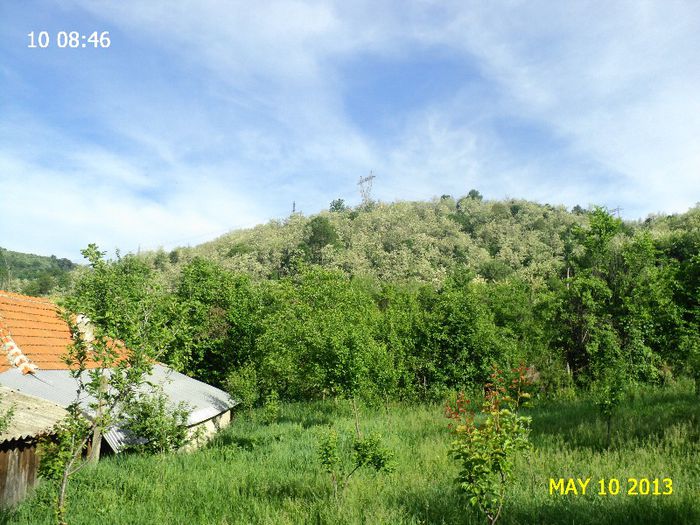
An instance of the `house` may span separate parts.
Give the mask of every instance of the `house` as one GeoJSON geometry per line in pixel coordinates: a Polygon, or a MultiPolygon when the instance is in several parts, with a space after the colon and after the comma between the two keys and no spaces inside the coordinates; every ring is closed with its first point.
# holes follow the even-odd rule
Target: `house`
{"type": "Polygon", "coordinates": [[[45,435],[51,435],[52,427],[67,415],[67,411],[54,403],[18,392],[4,387],[0,387],[0,410],[3,414],[12,406],[13,413],[8,428],[0,434],[0,507],[9,507],[22,500],[36,482],[39,459],[37,452],[38,440],[45,435]]]}
{"type": "MultiPolygon", "coordinates": [[[[57,306],[49,300],[0,291],[0,385],[66,408],[76,400],[77,383],[62,357],[72,340],[69,324],[60,317],[57,306]]],[[[147,381],[160,385],[173,404],[185,401],[191,410],[188,422],[190,430],[206,437],[229,424],[233,407],[237,404],[226,392],[177,372],[162,364],[156,363],[147,381]]],[[[109,429],[103,436],[102,450],[117,452],[123,449],[128,437],[119,427],[109,429]]],[[[86,407],[90,399],[84,399],[80,401],[86,407]]]]}

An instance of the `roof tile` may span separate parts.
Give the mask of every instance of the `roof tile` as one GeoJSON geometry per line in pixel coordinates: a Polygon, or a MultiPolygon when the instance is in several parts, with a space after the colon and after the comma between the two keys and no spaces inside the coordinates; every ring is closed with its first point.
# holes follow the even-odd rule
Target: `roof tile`
{"type": "MultiPolygon", "coordinates": [[[[40,368],[46,370],[65,370],[69,368],[62,359],[72,341],[69,324],[61,317],[57,306],[48,299],[25,296],[0,290],[0,336],[7,334],[26,357],[40,368]]],[[[0,373],[10,369],[11,365],[8,359],[2,358],[0,362],[0,373]]]]}

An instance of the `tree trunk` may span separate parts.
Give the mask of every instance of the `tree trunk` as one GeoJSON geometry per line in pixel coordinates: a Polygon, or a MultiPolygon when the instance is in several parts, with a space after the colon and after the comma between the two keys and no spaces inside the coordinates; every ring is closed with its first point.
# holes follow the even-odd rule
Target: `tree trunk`
{"type": "Polygon", "coordinates": [[[65,469],[62,477],[59,492],[57,503],[56,514],[56,520],[58,525],[67,525],[67,522],[65,520],[65,507],[66,493],[68,481],[69,473],[69,469],[65,469]]]}
{"type": "Polygon", "coordinates": [[[93,432],[89,460],[91,463],[95,463],[99,461],[101,450],[102,432],[100,427],[96,426],[93,432]]]}
{"type": "Polygon", "coordinates": [[[355,424],[356,434],[359,439],[363,438],[362,437],[360,429],[359,418],[358,408],[357,406],[356,399],[353,395],[352,401],[352,405],[355,419],[355,424]]]}
{"type": "Polygon", "coordinates": [[[101,451],[102,431],[102,425],[100,421],[104,415],[104,399],[103,395],[107,392],[108,385],[107,384],[107,378],[103,375],[100,380],[100,397],[98,401],[98,405],[95,416],[97,423],[94,428],[92,438],[91,448],[89,458],[90,463],[95,463],[99,460],[101,451]]]}

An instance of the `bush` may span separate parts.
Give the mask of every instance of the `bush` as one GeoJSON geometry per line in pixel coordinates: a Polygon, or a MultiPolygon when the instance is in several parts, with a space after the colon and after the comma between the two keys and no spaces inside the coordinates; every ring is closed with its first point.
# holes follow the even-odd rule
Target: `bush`
{"type": "Polygon", "coordinates": [[[339,442],[339,436],[337,430],[331,430],[320,439],[318,452],[320,461],[324,470],[331,478],[334,490],[334,494],[337,499],[339,486],[344,491],[347,487],[353,474],[365,466],[369,466],[376,472],[390,472],[394,471],[393,454],[382,445],[381,438],[378,434],[373,434],[365,438],[355,435],[352,441],[353,461],[351,470],[344,468],[344,463],[339,442]]]}
{"type": "Polygon", "coordinates": [[[279,396],[277,392],[273,390],[266,397],[260,415],[260,422],[268,425],[278,421],[281,414],[281,406],[279,396]]]}
{"type": "Polygon", "coordinates": [[[517,410],[524,400],[530,397],[526,390],[527,385],[526,368],[522,366],[512,371],[515,375],[506,374],[496,368],[492,376],[492,382],[488,384],[481,411],[485,417],[479,426],[476,422],[477,413],[469,399],[462,393],[453,406],[446,405],[446,415],[455,423],[450,425],[456,437],[449,452],[461,464],[457,482],[469,499],[469,503],[483,513],[491,524],[495,524],[501,515],[507,487],[511,481],[515,457],[518,452],[529,449],[529,430],[530,418],[519,416],[517,410]]]}
{"type": "Polygon", "coordinates": [[[187,404],[182,402],[175,406],[170,405],[167,395],[160,389],[154,389],[153,393],[149,395],[142,394],[127,404],[123,413],[124,419],[122,428],[130,433],[136,440],[131,444],[126,449],[154,454],[175,451],[188,444],[191,440],[187,424],[189,415],[191,411],[187,404]]]}
{"type": "Polygon", "coordinates": [[[254,366],[250,362],[241,368],[230,373],[226,381],[226,389],[232,398],[240,402],[241,407],[246,409],[250,412],[257,402],[260,396],[257,379],[257,374],[254,366]]]}

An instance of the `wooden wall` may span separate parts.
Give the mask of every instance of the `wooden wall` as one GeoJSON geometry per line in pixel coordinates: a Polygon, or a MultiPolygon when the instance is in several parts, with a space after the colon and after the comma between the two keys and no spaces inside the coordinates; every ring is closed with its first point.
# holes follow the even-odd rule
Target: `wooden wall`
{"type": "Polygon", "coordinates": [[[0,506],[9,507],[22,500],[26,495],[28,491],[36,483],[39,459],[36,453],[36,443],[31,441],[13,441],[3,442],[0,446],[0,506]]]}

